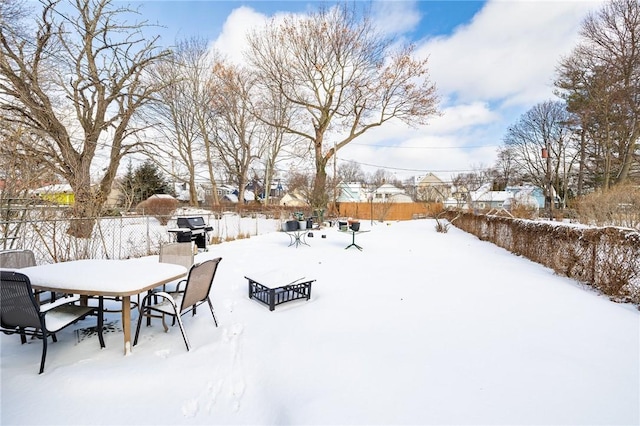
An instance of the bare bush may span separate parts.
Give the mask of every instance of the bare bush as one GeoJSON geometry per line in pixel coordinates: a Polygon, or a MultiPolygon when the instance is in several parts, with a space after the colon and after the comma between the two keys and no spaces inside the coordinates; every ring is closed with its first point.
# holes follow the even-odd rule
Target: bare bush
{"type": "Polygon", "coordinates": [[[514,200],[510,209],[510,213],[511,213],[513,217],[517,218],[530,219],[534,219],[538,217],[538,206],[530,203],[521,202],[517,200],[514,200]]]}
{"type": "Polygon", "coordinates": [[[166,225],[178,206],[178,202],[176,199],[167,197],[159,197],[153,196],[143,201],[136,206],[136,210],[140,213],[151,215],[159,221],[162,226],[166,225]]]}
{"type": "Polygon", "coordinates": [[[600,190],[579,198],[574,202],[574,206],[579,218],[580,222],[598,226],[617,226],[640,229],[640,187],[629,184],[624,185],[617,185],[606,191],[600,190]]]}
{"type": "Polygon", "coordinates": [[[435,228],[437,232],[442,233],[447,233],[449,229],[450,224],[441,220],[441,219],[436,218],[436,226],[435,228]]]}

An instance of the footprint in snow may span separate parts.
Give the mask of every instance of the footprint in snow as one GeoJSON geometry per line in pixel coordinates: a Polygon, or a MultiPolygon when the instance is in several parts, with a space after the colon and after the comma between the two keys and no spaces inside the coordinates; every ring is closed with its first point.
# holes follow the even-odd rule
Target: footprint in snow
{"type": "Polygon", "coordinates": [[[171,351],[167,349],[162,349],[164,350],[159,350],[155,352],[155,355],[161,358],[167,359],[170,354],[171,351]]]}
{"type": "Polygon", "coordinates": [[[182,412],[184,417],[190,418],[195,417],[198,412],[198,401],[194,399],[195,400],[188,400],[182,403],[182,412]]]}

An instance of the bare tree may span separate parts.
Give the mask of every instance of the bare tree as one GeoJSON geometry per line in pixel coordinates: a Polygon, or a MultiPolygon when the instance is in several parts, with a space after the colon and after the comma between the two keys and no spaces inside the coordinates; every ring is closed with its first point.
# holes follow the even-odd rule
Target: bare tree
{"type": "MultiPolygon", "coordinates": [[[[578,150],[574,145],[572,135],[572,129],[570,125],[572,117],[567,111],[563,102],[548,101],[536,105],[524,114],[520,118],[514,125],[509,128],[504,138],[504,142],[511,156],[511,160],[517,165],[524,180],[544,188],[549,203],[555,194],[567,194],[568,180],[578,154],[578,150]]],[[[547,204],[548,208],[552,208],[552,204],[547,204]]]]}
{"type": "Polygon", "coordinates": [[[377,33],[366,13],[360,18],[356,11],[344,5],[323,9],[302,18],[287,17],[280,21],[272,20],[266,28],[255,31],[248,36],[248,59],[256,69],[262,84],[282,94],[296,108],[293,112],[295,119],[284,129],[307,140],[314,152],[315,168],[312,202],[313,208],[325,208],[327,204],[326,182],[327,178],[326,166],[337,151],[369,130],[395,119],[410,124],[421,124],[436,113],[437,99],[434,86],[427,77],[427,61],[413,59],[413,46],[394,50],[391,41],[377,33]],[[328,141],[329,136],[336,141],[328,141]]]}
{"type": "Polygon", "coordinates": [[[238,186],[238,198],[240,203],[244,203],[244,195],[252,162],[258,157],[265,144],[266,136],[263,123],[253,115],[252,98],[256,88],[254,76],[248,70],[236,65],[228,64],[220,61],[215,64],[213,71],[214,81],[211,87],[213,107],[216,115],[216,136],[212,141],[218,152],[219,159],[228,173],[238,186]]]}
{"type": "Polygon", "coordinates": [[[363,183],[366,179],[365,174],[359,164],[353,161],[345,162],[340,164],[337,169],[337,179],[344,182],[358,182],[363,183]]]}
{"type": "Polygon", "coordinates": [[[159,94],[162,102],[150,104],[146,111],[150,118],[160,124],[155,129],[158,134],[159,143],[146,145],[147,150],[159,165],[176,181],[187,185],[189,192],[189,203],[194,206],[198,205],[197,183],[198,177],[206,168],[214,197],[214,204],[218,204],[214,168],[214,161],[210,138],[213,133],[212,96],[211,92],[213,59],[210,58],[206,40],[199,38],[192,38],[177,42],[170,57],[156,64],[153,69],[153,80],[163,88],[159,94]]]}
{"type": "Polygon", "coordinates": [[[398,180],[394,174],[385,169],[377,169],[367,177],[367,182],[372,188],[376,188],[386,183],[401,187],[402,183],[398,180]]]}
{"type": "Polygon", "coordinates": [[[313,186],[313,176],[309,173],[293,169],[289,171],[287,178],[287,189],[289,193],[295,193],[303,197],[305,202],[310,203],[312,194],[313,186]]]}
{"type": "Polygon", "coordinates": [[[634,167],[638,168],[640,157],[638,142],[640,135],[640,3],[636,0],[612,0],[604,5],[600,10],[589,15],[583,23],[581,31],[581,42],[570,55],[559,62],[557,84],[560,94],[567,102],[569,110],[575,113],[580,121],[582,143],[581,170],[588,169],[590,160],[595,167],[593,171],[599,177],[595,183],[606,190],[610,185],[622,182],[628,179],[634,167]]]}
{"type": "Polygon", "coordinates": [[[515,161],[516,154],[515,150],[507,146],[503,146],[498,149],[497,158],[495,165],[497,176],[498,184],[502,189],[508,185],[521,181],[521,175],[515,161]]]}
{"type": "Polygon", "coordinates": [[[293,117],[291,113],[291,105],[283,95],[279,92],[268,89],[259,95],[257,102],[253,103],[253,108],[252,112],[256,118],[263,123],[264,141],[259,157],[264,160],[264,178],[265,196],[264,200],[265,204],[269,204],[271,184],[276,177],[276,171],[278,163],[290,160],[293,158],[295,150],[300,138],[294,135],[286,133],[285,129],[291,126],[291,121],[293,117]]]}
{"type": "Polygon", "coordinates": [[[148,40],[141,32],[145,24],[127,21],[133,11],[127,8],[113,7],[111,0],[76,0],[72,2],[74,12],[62,14],[58,12],[59,0],[43,0],[43,11],[37,22],[37,32],[31,40],[25,40],[3,25],[0,29],[0,108],[3,112],[3,118],[16,128],[24,128],[37,137],[20,146],[25,152],[40,159],[51,171],[64,178],[75,191],[75,203],[72,209],[73,215],[83,220],[73,221],[68,231],[72,236],[88,238],[93,228],[94,218],[98,215],[110,191],[122,158],[140,148],[139,137],[145,126],[137,123],[136,116],[140,108],[154,99],[159,87],[145,81],[146,69],[167,54],[156,49],[156,37],[148,40]],[[100,169],[97,186],[92,186],[92,173],[100,169]],[[97,164],[104,159],[104,164],[97,164]]]}
{"type": "Polygon", "coordinates": [[[20,234],[21,229],[27,218],[28,212],[27,206],[34,202],[29,192],[35,187],[39,187],[45,182],[50,182],[52,177],[42,161],[24,152],[19,146],[29,142],[30,135],[5,127],[6,121],[0,121],[0,169],[0,224],[0,249],[13,248],[20,234]]]}
{"type": "Polygon", "coordinates": [[[32,11],[27,2],[23,0],[0,0],[0,26],[8,33],[12,34],[14,38],[26,40],[28,37],[28,30],[26,24],[26,19],[32,11]]]}

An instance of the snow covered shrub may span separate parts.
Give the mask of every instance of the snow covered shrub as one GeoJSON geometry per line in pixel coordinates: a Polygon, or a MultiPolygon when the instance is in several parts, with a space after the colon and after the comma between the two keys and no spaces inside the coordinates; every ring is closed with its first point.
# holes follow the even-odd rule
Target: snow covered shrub
{"type": "Polygon", "coordinates": [[[169,196],[165,197],[154,195],[143,201],[136,206],[136,210],[140,213],[154,216],[159,221],[162,226],[166,225],[178,206],[178,201],[174,198],[169,196]]]}

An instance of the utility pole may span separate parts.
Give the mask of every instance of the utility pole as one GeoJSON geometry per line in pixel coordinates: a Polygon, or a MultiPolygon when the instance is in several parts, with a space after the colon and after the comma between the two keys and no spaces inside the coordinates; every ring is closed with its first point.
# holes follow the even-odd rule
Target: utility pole
{"type": "Polygon", "coordinates": [[[549,219],[553,220],[554,201],[552,181],[551,174],[551,163],[550,146],[548,138],[545,138],[545,148],[542,149],[542,158],[546,159],[546,187],[547,196],[545,202],[546,206],[544,207],[548,208],[549,219]]]}

